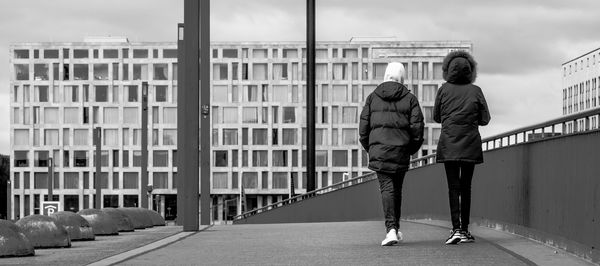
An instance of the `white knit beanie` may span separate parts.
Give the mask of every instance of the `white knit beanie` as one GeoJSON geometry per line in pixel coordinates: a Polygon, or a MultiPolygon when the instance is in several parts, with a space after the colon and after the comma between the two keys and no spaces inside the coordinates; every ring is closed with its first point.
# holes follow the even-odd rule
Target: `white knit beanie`
{"type": "Polygon", "coordinates": [[[405,69],[402,63],[396,62],[389,62],[387,66],[385,71],[384,78],[384,82],[387,81],[394,81],[400,83],[402,83],[404,74],[405,74],[405,69]]]}

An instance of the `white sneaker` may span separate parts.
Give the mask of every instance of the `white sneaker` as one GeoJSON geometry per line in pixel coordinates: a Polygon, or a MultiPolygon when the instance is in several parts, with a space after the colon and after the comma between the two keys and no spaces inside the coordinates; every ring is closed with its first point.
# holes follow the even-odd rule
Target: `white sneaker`
{"type": "Polygon", "coordinates": [[[391,229],[386,235],[386,237],[381,243],[382,246],[390,246],[398,243],[399,240],[397,231],[395,230],[397,229],[391,229]]]}

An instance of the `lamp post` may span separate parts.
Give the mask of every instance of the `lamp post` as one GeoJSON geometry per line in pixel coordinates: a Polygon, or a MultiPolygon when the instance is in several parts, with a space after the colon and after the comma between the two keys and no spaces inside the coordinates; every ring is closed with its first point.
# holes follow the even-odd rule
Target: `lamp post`
{"type": "Polygon", "coordinates": [[[48,159],[48,177],[47,181],[48,187],[48,201],[52,201],[53,199],[53,158],[51,157],[49,158],[48,159]]]}

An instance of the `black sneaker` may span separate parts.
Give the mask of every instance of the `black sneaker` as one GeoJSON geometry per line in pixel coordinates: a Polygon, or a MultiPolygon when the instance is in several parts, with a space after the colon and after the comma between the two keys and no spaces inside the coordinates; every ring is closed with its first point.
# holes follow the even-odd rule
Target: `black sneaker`
{"type": "Polygon", "coordinates": [[[461,234],[460,230],[456,229],[452,230],[450,235],[447,239],[445,243],[446,245],[455,244],[459,243],[461,240],[461,234]]]}
{"type": "Polygon", "coordinates": [[[460,243],[471,243],[475,241],[475,239],[468,230],[463,230],[459,233],[461,233],[461,236],[460,243]]]}

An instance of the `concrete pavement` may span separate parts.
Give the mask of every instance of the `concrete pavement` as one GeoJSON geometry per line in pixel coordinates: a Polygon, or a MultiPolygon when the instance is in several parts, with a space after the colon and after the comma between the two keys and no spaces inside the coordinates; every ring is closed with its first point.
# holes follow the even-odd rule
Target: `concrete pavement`
{"type": "Polygon", "coordinates": [[[553,248],[510,234],[482,227],[473,228],[477,240],[475,243],[448,246],[443,243],[449,232],[444,223],[436,221],[402,222],[401,229],[405,236],[405,241],[400,245],[385,248],[379,245],[384,236],[383,222],[379,221],[361,222],[284,224],[243,225],[234,225],[214,226],[184,239],[163,247],[120,262],[119,265],[400,265],[564,265],[594,265],[576,257],[560,252],[555,253],[553,248]]]}

